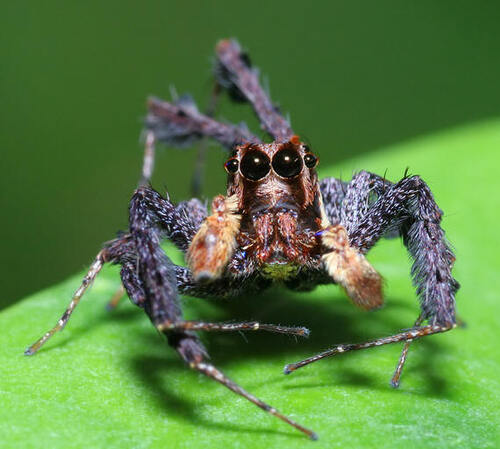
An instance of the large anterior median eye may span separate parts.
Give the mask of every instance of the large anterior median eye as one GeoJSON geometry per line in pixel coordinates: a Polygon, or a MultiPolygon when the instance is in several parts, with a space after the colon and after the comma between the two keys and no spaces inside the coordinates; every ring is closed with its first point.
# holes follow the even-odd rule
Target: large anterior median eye
{"type": "Polygon", "coordinates": [[[266,154],[261,151],[257,150],[248,150],[245,154],[240,163],[240,168],[242,175],[246,178],[251,180],[256,181],[265,177],[269,173],[270,169],[270,162],[269,158],[266,154]]]}
{"type": "Polygon", "coordinates": [[[288,178],[295,177],[301,172],[303,163],[302,164],[302,159],[297,151],[293,149],[286,148],[277,152],[274,156],[272,162],[272,166],[275,172],[280,176],[288,178]]]}

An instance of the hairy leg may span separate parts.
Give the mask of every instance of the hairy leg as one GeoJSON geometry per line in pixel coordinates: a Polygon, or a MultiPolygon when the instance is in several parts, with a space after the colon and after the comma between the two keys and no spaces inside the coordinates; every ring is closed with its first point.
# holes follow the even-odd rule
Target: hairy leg
{"type": "Polygon", "coordinates": [[[440,226],[442,212],[437,205],[429,188],[419,176],[413,176],[404,179],[389,187],[371,207],[366,215],[349,235],[352,244],[365,254],[383,236],[387,229],[397,223],[404,242],[414,262],[411,271],[421,306],[423,319],[428,321],[433,325],[449,325],[455,323],[455,294],[460,286],[451,273],[455,257],[445,238],[444,232],[440,226]]]}
{"type": "Polygon", "coordinates": [[[332,225],[336,225],[340,223],[342,210],[342,202],[346,193],[348,183],[344,182],[339,179],[332,177],[325,178],[320,181],[320,188],[325,212],[329,221],[332,225]]]}
{"type": "MultiPolygon", "coordinates": [[[[352,194],[351,185],[335,178],[327,178],[321,181],[320,187],[322,195],[323,207],[327,220],[330,224],[316,234],[321,237],[323,247],[328,250],[322,255],[322,265],[321,269],[325,271],[332,281],[341,286],[354,304],[366,310],[377,308],[383,304],[382,285],[382,278],[359,250],[351,245],[348,236],[349,225],[345,221],[347,203],[350,207],[347,212],[356,211],[360,214],[367,208],[368,200],[368,191],[366,201],[351,206],[350,202],[357,197],[352,194]]],[[[362,191],[366,187],[364,182],[360,187],[362,191]]]]}
{"type": "Polygon", "coordinates": [[[174,103],[167,102],[153,97],[149,99],[148,104],[149,112],[146,119],[146,128],[154,133],[156,139],[162,142],[176,146],[183,146],[205,137],[209,137],[219,142],[226,148],[230,149],[236,144],[245,142],[260,143],[260,139],[249,132],[245,124],[235,125],[223,123],[213,119],[199,112],[194,102],[190,96],[185,95],[181,97],[174,103]]]}
{"type": "MultiPolygon", "coordinates": [[[[165,334],[170,345],[174,348],[189,367],[200,372],[222,384],[237,394],[245,398],[267,412],[286,422],[312,438],[316,438],[315,434],[292,420],[249,393],[228,378],[214,366],[206,361],[208,356],[205,349],[192,329],[198,327],[192,323],[183,321],[182,313],[178,300],[178,292],[176,274],[174,266],[160,247],[160,231],[169,231],[165,228],[161,229],[161,220],[156,207],[152,207],[150,190],[142,188],[137,190],[131,201],[130,212],[130,232],[135,243],[138,260],[138,273],[145,296],[144,309],[154,325],[165,334]]],[[[203,323],[207,331],[208,323],[203,323]]],[[[153,199],[159,199],[153,194],[153,199]]],[[[219,330],[223,330],[219,324],[219,330]]]]}
{"type": "MultiPolygon", "coordinates": [[[[285,372],[289,373],[301,367],[326,357],[348,351],[404,341],[405,346],[393,379],[393,384],[397,387],[408,349],[408,342],[421,337],[447,331],[455,327],[455,294],[459,286],[458,282],[452,277],[451,271],[454,260],[454,256],[446,241],[440,225],[442,214],[436,203],[428,186],[417,176],[405,178],[395,184],[388,184],[381,178],[371,174],[362,173],[356,181],[365,186],[369,186],[366,182],[373,178],[378,198],[371,205],[367,195],[354,199],[355,206],[350,208],[343,214],[343,219],[356,222],[343,222],[349,231],[350,244],[364,254],[390,229],[397,226],[405,244],[414,261],[412,273],[421,307],[421,316],[412,330],[362,344],[340,345],[306,360],[285,366],[285,372]],[[419,326],[426,319],[429,324],[425,326],[419,326]]],[[[352,193],[356,194],[356,186],[353,186],[352,193]]],[[[347,192],[343,204],[349,197],[347,192]]]]}
{"type": "Polygon", "coordinates": [[[73,312],[79,303],[85,292],[95,279],[105,263],[105,251],[101,250],[97,255],[88,272],[85,276],[81,284],[74,294],[68,306],[56,325],[28,348],[27,348],[24,355],[32,355],[36,353],[56,332],[61,331],[69,320],[73,312]]]}
{"type": "Polygon", "coordinates": [[[258,72],[252,68],[247,54],[242,52],[238,43],[234,40],[225,39],[221,41],[217,44],[216,51],[217,62],[216,69],[216,77],[220,84],[227,89],[234,100],[241,101],[246,101],[250,103],[261,123],[262,129],[272,136],[274,140],[281,141],[288,141],[293,137],[294,133],[289,124],[280,113],[277,106],[273,104],[269,97],[260,85],[258,78],[258,72]]]}

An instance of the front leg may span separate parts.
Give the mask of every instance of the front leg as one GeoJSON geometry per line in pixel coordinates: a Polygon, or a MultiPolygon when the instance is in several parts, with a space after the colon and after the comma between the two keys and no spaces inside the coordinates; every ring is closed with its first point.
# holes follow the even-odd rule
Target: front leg
{"type": "Polygon", "coordinates": [[[215,72],[218,81],[223,87],[227,88],[234,99],[248,101],[252,106],[261,123],[261,127],[277,141],[288,141],[293,137],[294,133],[289,124],[284,118],[260,85],[258,78],[258,73],[255,69],[251,67],[250,61],[247,55],[241,51],[239,44],[234,40],[227,39],[219,42],[216,49],[217,63],[215,72]]]}
{"type": "Polygon", "coordinates": [[[182,96],[175,103],[167,102],[153,97],[148,100],[149,113],[146,119],[146,128],[153,132],[156,139],[162,142],[178,146],[184,146],[204,137],[209,137],[217,141],[230,150],[236,144],[247,142],[258,143],[262,141],[250,132],[244,124],[236,125],[223,123],[199,112],[193,100],[187,96],[182,96]]]}
{"type": "Polygon", "coordinates": [[[228,378],[214,366],[205,360],[209,357],[197,336],[192,331],[193,327],[192,323],[183,321],[182,313],[178,300],[178,292],[175,268],[161,248],[160,244],[159,233],[161,229],[159,225],[160,221],[157,214],[149,201],[149,194],[147,189],[139,189],[132,198],[130,208],[130,231],[136,246],[138,262],[138,271],[145,297],[144,309],[155,326],[166,334],[169,343],[179,354],[189,367],[215,380],[234,392],[250,401],[265,411],[277,417],[312,438],[317,439],[315,433],[295,422],[275,409],[249,393],[228,378]]]}
{"type": "Polygon", "coordinates": [[[455,257],[445,238],[445,234],[440,225],[442,212],[437,205],[429,188],[419,176],[413,176],[402,180],[387,189],[350,234],[351,243],[363,253],[368,252],[390,227],[396,224],[407,248],[414,262],[411,271],[415,287],[420,300],[423,320],[428,320],[431,325],[454,327],[455,321],[455,294],[459,287],[458,283],[453,277],[451,273],[455,257]]]}
{"type": "MultiPolygon", "coordinates": [[[[455,294],[460,286],[451,273],[455,258],[445,239],[444,232],[440,226],[442,214],[436,203],[428,186],[417,175],[402,180],[395,184],[386,186],[378,192],[379,198],[372,204],[368,204],[368,197],[361,203],[369,205],[360,214],[357,207],[343,217],[351,217],[350,221],[344,223],[349,232],[350,245],[364,255],[392,227],[397,226],[405,244],[414,261],[412,268],[413,281],[420,299],[421,315],[411,330],[388,337],[361,344],[340,345],[303,361],[285,366],[285,373],[289,373],[301,367],[329,356],[349,351],[404,341],[405,347],[393,379],[393,386],[397,387],[402,368],[405,361],[409,342],[424,336],[447,331],[455,327],[455,294]],[[424,320],[428,320],[428,325],[420,326],[424,320]]],[[[369,174],[380,186],[382,178],[369,174]]]]}

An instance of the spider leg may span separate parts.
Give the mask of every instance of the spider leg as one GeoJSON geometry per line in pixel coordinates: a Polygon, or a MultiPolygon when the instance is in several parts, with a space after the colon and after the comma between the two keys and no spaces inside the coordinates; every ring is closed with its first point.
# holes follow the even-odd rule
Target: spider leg
{"type": "Polygon", "coordinates": [[[345,196],[348,183],[344,182],[339,179],[332,177],[321,179],[320,184],[320,190],[325,212],[329,221],[332,225],[336,225],[340,223],[342,210],[342,202],[345,196]]]}
{"type": "Polygon", "coordinates": [[[107,304],[105,308],[109,311],[115,310],[118,305],[124,296],[126,292],[125,288],[121,284],[120,286],[113,295],[107,304]]]}
{"type": "MultiPolygon", "coordinates": [[[[455,308],[455,294],[459,287],[458,283],[452,276],[451,271],[455,258],[445,239],[444,232],[440,226],[442,212],[437,205],[429,188],[419,176],[406,177],[395,184],[389,184],[378,176],[363,172],[350,184],[342,204],[346,211],[342,212],[343,225],[349,230],[350,245],[359,250],[363,254],[369,251],[388,230],[397,227],[405,245],[414,261],[412,268],[413,281],[420,299],[421,315],[417,321],[415,327],[406,332],[360,344],[339,345],[316,356],[285,367],[285,372],[289,373],[301,367],[326,357],[349,351],[399,342],[409,342],[421,337],[447,331],[456,327],[455,308]],[[378,197],[371,205],[367,195],[356,197],[357,182],[366,186],[370,178],[373,182],[372,188],[376,190],[378,197]],[[420,327],[421,322],[428,320],[429,325],[420,327]],[[352,201],[356,206],[350,207],[352,201]]],[[[406,343],[393,379],[396,387],[409,349],[406,343]]]]}
{"type": "Polygon", "coordinates": [[[54,327],[47,332],[39,339],[23,352],[26,355],[33,355],[57,332],[63,329],[70,318],[73,312],[79,303],[82,297],[88,288],[92,283],[102,268],[106,260],[105,257],[105,250],[101,250],[97,255],[89,270],[82,281],[81,285],[78,287],[65,311],[54,327]]]}
{"type": "Polygon", "coordinates": [[[324,358],[355,350],[365,349],[393,343],[413,341],[415,339],[434,334],[448,331],[456,327],[456,324],[448,324],[443,326],[435,325],[429,325],[421,327],[415,327],[408,331],[392,335],[388,337],[384,337],[363,343],[357,344],[341,344],[311,357],[298,362],[286,365],[284,369],[284,374],[289,374],[297,369],[324,358]]]}
{"type": "Polygon", "coordinates": [[[215,72],[219,83],[224,87],[228,89],[232,98],[237,101],[248,101],[252,106],[261,123],[262,129],[272,136],[274,140],[281,141],[287,141],[291,139],[294,133],[289,124],[280,113],[277,106],[273,104],[269,97],[260,85],[258,78],[258,72],[252,68],[247,54],[243,53],[238,43],[234,40],[227,39],[219,42],[216,48],[216,56],[217,58],[215,72]]]}
{"type": "Polygon", "coordinates": [[[157,140],[169,144],[177,146],[184,146],[204,137],[209,137],[217,141],[230,150],[236,144],[244,142],[261,143],[260,139],[249,132],[245,124],[235,125],[223,123],[199,112],[193,100],[188,96],[183,96],[173,103],[168,102],[152,97],[148,101],[149,112],[146,118],[146,128],[154,133],[157,140]]]}
{"type": "Polygon", "coordinates": [[[255,396],[249,393],[237,384],[227,377],[219,370],[214,366],[205,362],[190,362],[190,367],[213,379],[232,391],[248,400],[263,410],[285,422],[306,435],[312,440],[317,440],[318,436],[315,432],[301,425],[288,417],[273,407],[264,402],[255,396]]]}
{"type": "MultiPolygon", "coordinates": [[[[256,321],[242,322],[226,322],[218,323],[188,320],[167,320],[156,326],[159,331],[165,333],[176,331],[217,331],[226,332],[249,331],[264,331],[305,337],[309,337],[309,329],[300,326],[294,327],[262,323],[256,321]]],[[[133,302],[140,307],[144,307],[146,294],[144,290],[144,286],[137,272],[137,260],[134,252],[131,248],[131,235],[129,234],[108,243],[108,259],[112,258],[112,263],[120,263],[122,267],[120,272],[123,285],[121,290],[125,289],[133,302]]],[[[251,280],[232,280],[220,279],[216,282],[206,283],[197,283],[194,279],[191,272],[188,268],[174,265],[177,289],[179,293],[195,296],[213,297],[222,295],[237,296],[244,290],[249,291],[251,280]]]]}
{"type": "MultiPolygon", "coordinates": [[[[198,146],[194,169],[191,181],[191,192],[193,197],[201,197],[202,189],[204,174],[204,170],[206,161],[206,155],[208,148],[208,138],[203,138],[198,146]]],[[[216,109],[221,92],[221,87],[219,83],[215,82],[211,93],[209,103],[205,111],[206,116],[213,118],[215,114],[216,109]]]]}
{"type": "MultiPolygon", "coordinates": [[[[147,130],[144,138],[145,144],[141,177],[137,186],[146,186],[150,184],[154,168],[155,156],[155,141],[154,132],[147,130]]],[[[106,310],[114,310],[118,305],[126,292],[122,284],[113,295],[106,306],[106,310]]]]}
{"type": "MultiPolygon", "coordinates": [[[[175,268],[160,246],[160,231],[167,232],[168,237],[170,233],[162,225],[163,219],[157,213],[161,206],[162,202],[154,202],[158,199],[151,189],[143,188],[137,190],[132,199],[130,206],[130,232],[135,243],[138,260],[138,274],[145,294],[144,309],[152,322],[157,328],[166,322],[183,322],[181,309],[178,300],[178,292],[175,268]]],[[[207,354],[205,349],[196,335],[192,331],[185,328],[178,327],[173,329],[163,329],[169,343],[187,364],[191,368],[215,380],[272,415],[284,421],[314,439],[318,438],[313,432],[297,423],[246,391],[228,378],[214,366],[206,362],[207,354]]]]}
{"type": "Polygon", "coordinates": [[[405,244],[414,262],[411,271],[421,307],[423,320],[428,320],[430,325],[447,325],[456,323],[455,310],[455,294],[460,285],[453,277],[451,273],[455,257],[445,238],[444,232],[440,225],[442,212],[437,205],[429,188],[419,176],[412,176],[404,179],[388,187],[385,191],[369,209],[366,215],[350,233],[351,244],[364,253],[368,252],[390,227],[397,226],[405,244]]]}
{"type": "Polygon", "coordinates": [[[224,332],[247,331],[266,331],[274,333],[278,333],[297,336],[308,337],[310,332],[306,327],[290,327],[278,325],[261,323],[256,321],[228,323],[218,323],[189,320],[184,320],[180,321],[167,321],[156,326],[160,332],[171,331],[179,331],[183,330],[202,331],[219,331],[224,332]]]}
{"type": "MultiPolygon", "coordinates": [[[[393,388],[398,388],[400,383],[400,379],[404,365],[406,361],[408,353],[412,340],[407,340],[404,344],[399,360],[390,383],[393,388]]],[[[420,315],[415,322],[414,327],[420,326],[422,322],[422,315],[420,315]]]]}
{"type": "Polygon", "coordinates": [[[155,134],[150,130],[145,131],[145,146],[141,176],[141,178],[139,182],[139,186],[149,185],[151,181],[152,173],[153,175],[155,156],[155,134]]]}

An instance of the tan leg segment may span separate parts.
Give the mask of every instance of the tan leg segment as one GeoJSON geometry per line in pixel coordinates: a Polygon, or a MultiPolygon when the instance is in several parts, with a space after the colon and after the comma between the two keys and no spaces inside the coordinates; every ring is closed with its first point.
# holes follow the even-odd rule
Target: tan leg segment
{"type": "Polygon", "coordinates": [[[308,337],[310,332],[306,327],[288,327],[277,325],[261,323],[253,321],[249,322],[229,323],[215,323],[196,321],[187,320],[185,321],[168,321],[157,325],[157,329],[162,332],[169,331],[191,330],[192,331],[219,331],[223,332],[242,331],[259,331],[259,330],[271,332],[306,337],[308,337]]]}
{"type": "MultiPolygon", "coordinates": [[[[399,359],[398,364],[391,380],[391,386],[394,388],[398,388],[400,383],[400,379],[403,368],[406,361],[410,345],[413,340],[407,340],[404,344],[404,346],[399,359]]],[[[423,321],[422,315],[420,315],[416,321],[414,327],[420,326],[423,321]]]]}
{"type": "Polygon", "coordinates": [[[64,313],[53,328],[46,333],[26,350],[24,354],[27,355],[32,355],[38,351],[55,333],[63,329],[80,300],[87,289],[92,283],[102,268],[104,261],[104,250],[101,250],[96,257],[80,286],[74,294],[67,308],[64,313]]]}
{"type": "Polygon", "coordinates": [[[317,434],[311,430],[306,428],[288,417],[269,405],[262,401],[245,390],[227,377],[213,365],[202,362],[193,362],[189,366],[220,383],[235,393],[245,398],[263,410],[285,422],[306,435],[313,440],[317,440],[318,438],[317,434]]]}
{"type": "Polygon", "coordinates": [[[455,323],[444,326],[430,325],[411,329],[411,330],[390,336],[381,338],[360,344],[350,344],[338,345],[328,350],[311,357],[298,362],[286,365],[283,373],[288,374],[300,368],[327,357],[333,356],[353,350],[365,349],[392,343],[412,341],[413,340],[425,336],[448,331],[456,327],[455,323]]]}

